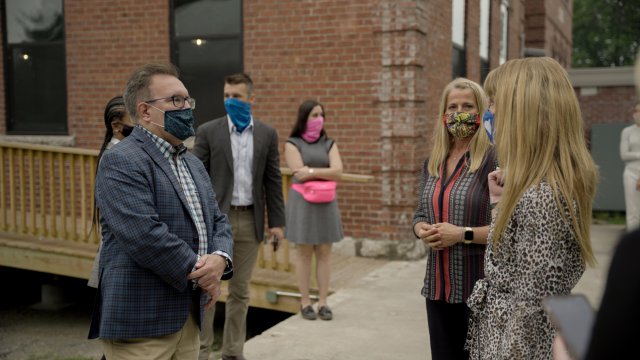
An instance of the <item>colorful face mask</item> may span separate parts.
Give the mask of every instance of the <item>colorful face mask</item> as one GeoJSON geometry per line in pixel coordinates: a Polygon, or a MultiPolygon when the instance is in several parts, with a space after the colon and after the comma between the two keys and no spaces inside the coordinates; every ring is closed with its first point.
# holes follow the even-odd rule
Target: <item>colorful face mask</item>
{"type": "Polygon", "coordinates": [[[318,140],[322,132],[324,120],[323,116],[319,116],[308,120],[305,131],[300,135],[306,142],[312,143],[318,140]]]}
{"type": "Polygon", "coordinates": [[[456,138],[465,138],[474,135],[479,127],[480,122],[479,115],[474,113],[458,112],[454,112],[443,115],[444,124],[451,135],[456,138]]]}
{"type": "Polygon", "coordinates": [[[483,124],[488,136],[491,143],[494,144],[494,136],[495,132],[494,121],[494,116],[493,112],[490,111],[492,110],[487,109],[484,114],[483,119],[483,124]]]}
{"type": "Polygon", "coordinates": [[[227,98],[224,102],[225,109],[236,129],[241,134],[244,130],[244,129],[248,127],[251,121],[251,104],[247,102],[242,101],[235,98],[227,98]]]}

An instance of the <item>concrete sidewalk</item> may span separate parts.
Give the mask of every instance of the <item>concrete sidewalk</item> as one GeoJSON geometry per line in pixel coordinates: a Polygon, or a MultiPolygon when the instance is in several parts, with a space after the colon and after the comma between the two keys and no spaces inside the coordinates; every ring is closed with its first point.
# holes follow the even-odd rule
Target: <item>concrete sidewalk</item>
{"type": "MultiPolygon", "coordinates": [[[[334,359],[347,360],[430,359],[429,341],[424,300],[420,293],[426,263],[424,259],[416,262],[392,262],[370,273],[354,286],[338,291],[328,299],[335,315],[332,321],[307,321],[296,315],[282,322],[247,342],[244,349],[247,359],[310,360],[324,360],[334,359]]],[[[593,225],[592,230],[592,242],[599,264],[594,268],[588,268],[573,292],[586,294],[594,307],[599,304],[612,251],[624,230],[624,226],[610,225],[593,225]]]]}

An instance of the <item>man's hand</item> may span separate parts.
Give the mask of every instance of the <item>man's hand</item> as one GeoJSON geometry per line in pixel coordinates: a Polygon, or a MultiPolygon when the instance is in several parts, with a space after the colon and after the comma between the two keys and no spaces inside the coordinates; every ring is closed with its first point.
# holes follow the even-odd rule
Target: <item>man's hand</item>
{"type": "Polygon", "coordinates": [[[279,245],[284,239],[284,231],[282,227],[276,227],[272,228],[269,228],[269,230],[271,241],[274,251],[277,251],[279,245]]]}
{"type": "Polygon", "coordinates": [[[196,270],[188,275],[188,279],[197,279],[199,286],[205,291],[211,295],[211,299],[205,306],[206,310],[210,308],[215,304],[221,293],[221,278],[227,263],[223,256],[216,254],[206,254],[201,257],[195,265],[196,270]]]}

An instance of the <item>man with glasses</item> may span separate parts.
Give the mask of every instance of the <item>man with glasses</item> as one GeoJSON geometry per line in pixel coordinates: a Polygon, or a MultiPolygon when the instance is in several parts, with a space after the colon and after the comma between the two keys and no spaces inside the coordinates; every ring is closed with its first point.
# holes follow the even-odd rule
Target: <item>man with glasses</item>
{"type": "MultiPolygon", "coordinates": [[[[193,153],[202,160],[210,175],[221,210],[229,215],[234,239],[234,277],[229,282],[229,294],[226,301],[222,348],[222,360],[244,360],[243,348],[246,337],[246,319],[250,297],[249,285],[265,230],[265,208],[267,213],[269,231],[274,250],[284,237],[283,229],[285,222],[281,175],[279,170],[278,135],[274,128],[252,117],[251,106],[254,101],[253,82],[247,74],[239,73],[225,77],[224,104],[228,115],[200,125],[196,136],[193,153]]],[[[208,360],[213,340],[214,309],[206,311],[201,333],[201,346],[200,359],[208,360]]]]}
{"type": "Polygon", "coordinates": [[[99,276],[100,281],[93,313],[89,338],[100,338],[107,359],[197,359],[199,350],[199,330],[204,308],[211,308],[220,294],[221,279],[231,278],[233,243],[228,218],[220,211],[206,171],[201,161],[186,151],[183,141],[194,134],[192,111],[195,103],[178,77],[177,69],[169,64],[148,64],[136,70],[129,79],[124,95],[125,104],[130,117],[137,125],[129,136],[102,157],[96,179],[96,201],[99,208],[103,239],[99,276]]]}

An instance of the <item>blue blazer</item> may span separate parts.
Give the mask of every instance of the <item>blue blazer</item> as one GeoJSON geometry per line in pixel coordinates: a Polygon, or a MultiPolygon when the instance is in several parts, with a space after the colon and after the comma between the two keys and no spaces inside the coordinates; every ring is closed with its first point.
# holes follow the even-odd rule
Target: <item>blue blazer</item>
{"type": "MultiPolygon", "coordinates": [[[[103,245],[100,263],[100,281],[93,313],[89,338],[119,339],[161,336],[177,332],[183,327],[193,305],[200,307],[199,324],[207,297],[199,289],[193,290],[191,281],[186,278],[197,261],[198,237],[196,227],[189,213],[187,200],[170,164],[150,138],[137,126],[128,137],[103,155],[96,180],[96,199],[100,214],[103,238],[103,245]]],[[[201,161],[186,151],[184,159],[196,185],[203,211],[208,237],[208,254],[220,249],[232,256],[233,245],[230,224],[226,215],[220,212],[209,177],[201,161]]]]}

